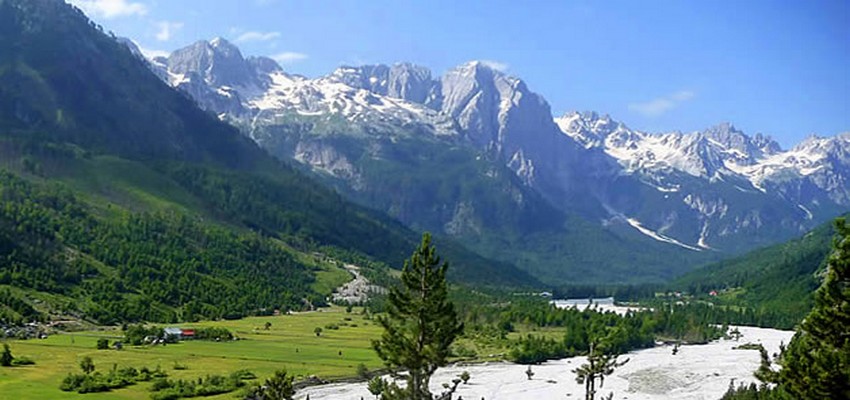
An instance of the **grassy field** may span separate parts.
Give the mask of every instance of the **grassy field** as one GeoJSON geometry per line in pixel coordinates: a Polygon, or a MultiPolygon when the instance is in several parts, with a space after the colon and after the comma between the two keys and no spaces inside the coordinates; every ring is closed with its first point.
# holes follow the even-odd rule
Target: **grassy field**
{"type": "MultiPolygon", "coordinates": [[[[113,365],[154,368],[158,365],[169,374],[169,378],[195,379],[211,374],[227,375],[235,370],[248,369],[262,379],[271,375],[275,370],[284,369],[301,378],[313,375],[323,378],[354,376],[358,365],[362,363],[370,369],[380,368],[382,364],[370,347],[370,340],[379,336],[381,331],[374,321],[367,320],[355,310],[348,315],[343,308],[334,307],[320,311],[280,316],[247,318],[240,320],[207,322],[173,325],[180,327],[218,326],[227,328],[242,340],[230,342],[189,341],[165,346],[126,347],[122,350],[96,350],[97,338],[121,339],[122,333],[119,329],[111,330],[57,334],[41,340],[8,341],[15,356],[26,356],[36,361],[36,365],[5,368],[0,368],[0,398],[21,399],[148,399],[150,383],[143,383],[110,392],[84,395],[59,391],[58,387],[63,378],[70,372],[79,372],[79,360],[90,355],[99,371],[109,371],[113,365]],[[317,326],[324,329],[318,338],[313,332],[317,326]],[[329,324],[338,324],[339,330],[326,329],[329,324]],[[186,370],[174,370],[176,364],[187,366],[186,370]],[[264,329],[266,321],[272,323],[269,330],[264,329]]],[[[231,393],[210,397],[206,399],[232,399],[235,395],[231,393]]]]}

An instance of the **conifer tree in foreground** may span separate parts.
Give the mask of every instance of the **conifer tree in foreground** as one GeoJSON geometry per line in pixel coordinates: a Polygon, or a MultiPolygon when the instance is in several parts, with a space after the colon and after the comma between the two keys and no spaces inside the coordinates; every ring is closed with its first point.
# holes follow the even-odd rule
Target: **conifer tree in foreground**
{"type": "MultiPolygon", "coordinates": [[[[613,353],[606,352],[603,346],[597,345],[596,340],[590,343],[588,357],[587,355],[588,362],[573,370],[576,375],[576,379],[577,383],[585,385],[585,400],[594,400],[597,392],[596,381],[599,381],[600,390],[604,384],[605,376],[611,375],[615,369],[627,363],[629,359],[619,362],[617,361],[618,355],[613,353]]],[[[613,393],[606,398],[609,399],[613,397],[613,393]]]]}
{"type": "Polygon", "coordinates": [[[396,375],[406,380],[406,388],[390,387],[383,393],[383,399],[432,400],[429,388],[430,380],[437,368],[445,365],[450,346],[463,329],[453,305],[449,300],[446,280],[447,262],[441,262],[431,241],[431,235],[425,232],[419,247],[405,263],[401,274],[401,285],[390,290],[388,297],[387,315],[377,319],[384,330],[381,339],[373,342],[373,347],[379,356],[391,370],[404,370],[396,375]]]}
{"type": "Polygon", "coordinates": [[[778,382],[781,389],[798,399],[850,399],[850,227],[843,217],[835,221],[837,235],[833,243],[834,250],[828,260],[826,277],[822,285],[815,294],[815,307],[803,322],[782,357],[783,367],[779,373],[778,382]]]}

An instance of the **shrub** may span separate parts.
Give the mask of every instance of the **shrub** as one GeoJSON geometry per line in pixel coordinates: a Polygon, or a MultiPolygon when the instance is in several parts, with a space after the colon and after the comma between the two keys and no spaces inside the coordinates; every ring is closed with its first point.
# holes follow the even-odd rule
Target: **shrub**
{"type": "Polygon", "coordinates": [[[233,339],[233,335],[228,329],[219,327],[207,327],[205,328],[199,328],[195,330],[195,339],[200,340],[221,340],[221,341],[233,339]]]}
{"type": "Polygon", "coordinates": [[[33,365],[35,364],[35,361],[25,356],[20,356],[15,358],[12,362],[12,366],[16,366],[33,365]]]}
{"type": "Polygon", "coordinates": [[[141,370],[131,367],[119,368],[115,365],[112,370],[107,374],[103,374],[99,372],[77,374],[73,373],[66,376],[61,383],[59,388],[63,391],[75,391],[79,393],[87,393],[108,391],[133,385],[138,382],[149,381],[155,376],[162,377],[167,376],[158,368],[153,372],[144,366],[141,370]]]}
{"type": "Polygon", "coordinates": [[[357,365],[356,370],[357,376],[363,379],[368,379],[370,375],[370,373],[367,367],[362,363],[361,363],[357,365]]]}

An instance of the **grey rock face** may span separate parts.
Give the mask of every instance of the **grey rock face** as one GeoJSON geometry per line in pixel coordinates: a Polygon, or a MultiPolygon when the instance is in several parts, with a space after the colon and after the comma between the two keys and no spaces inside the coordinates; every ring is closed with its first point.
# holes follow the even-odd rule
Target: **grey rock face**
{"type": "Polygon", "coordinates": [[[276,61],[270,58],[266,57],[249,57],[245,60],[254,70],[255,74],[260,75],[265,75],[270,74],[276,72],[282,72],[282,69],[276,61]]]}
{"type": "Polygon", "coordinates": [[[602,196],[617,174],[616,164],[610,157],[599,151],[583,151],[580,146],[572,137],[564,136],[552,119],[550,107],[543,97],[531,91],[523,81],[493,69],[480,62],[472,62],[460,66],[446,73],[441,80],[441,111],[456,121],[460,131],[474,146],[495,155],[509,166],[523,182],[530,185],[561,210],[589,215],[595,218],[602,209],[593,197],[602,196]]]}
{"type": "Polygon", "coordinates": [[[352,87],[367,90],[375,94],[406,100],[411,102],[430,106],[439,99],[439,86],[437,81],[433,80],[429,69],[409,63],[399,63],[392,66],[380,65],[366,65],[358,67],[343,66],[334,71],[328,79],[342,83],[352,87]]]}
{"type": "Polygon", "coordinates": [[[472,62],[460,66],[446,73],[441,80],[441,111],[455,119],[462,132],[478,147],[492,149],[509,159],[517,151],[523,148],[526,158],[540,158],[540,162],[554,162],[555,153],[559,143],[565,143],[551,117],[551,111],[547,102],[539,95],[530,91],[522,81],[494,70],[479,62],[472,62]]]}
{"type": "Polygon", "coordinates": [[[416,103],[429,105],[435,101],[439,96],[439,90],[436,82],[432,78],[430,70],[424,67],[418,66],[408,63],[400,63],[392,66],[389,71],[387,82],[387,94],[389,97],[402,99],[416,103]]]}
{"type": "Polygon", "coordinates": [[[242,56],[238,48],[224,39],[216,38],[209,42],[205,41],[199,41],[190,46],[176,51],[169,56],[167,66],[168,71],[174,74],[197,74],[203,81],[212,86],[250,87],[259,85],[254,71],[242,56]]]}

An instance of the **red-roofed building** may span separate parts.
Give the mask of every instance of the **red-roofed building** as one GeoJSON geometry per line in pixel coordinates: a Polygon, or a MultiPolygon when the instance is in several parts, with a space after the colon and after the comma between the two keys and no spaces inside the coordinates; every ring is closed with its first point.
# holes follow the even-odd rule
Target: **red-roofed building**
{"type": "Polygon", "coordinates": [[[181,329],[181,335],[183,339],[190,339],[194,338],[195,335],[195,331],[192,329],[181,329]]]}

